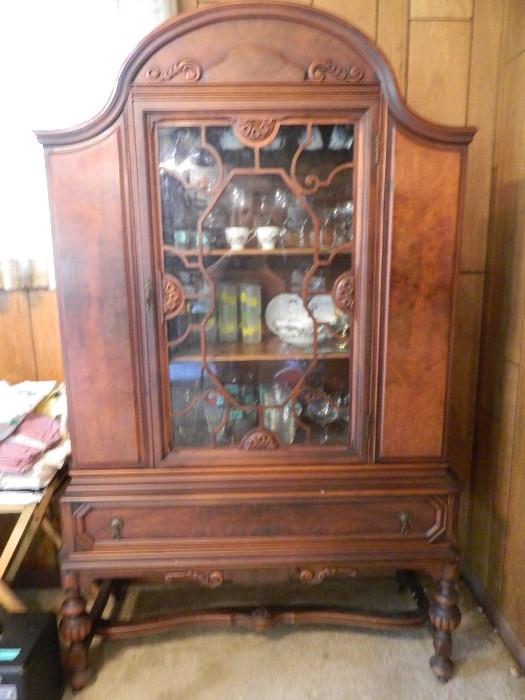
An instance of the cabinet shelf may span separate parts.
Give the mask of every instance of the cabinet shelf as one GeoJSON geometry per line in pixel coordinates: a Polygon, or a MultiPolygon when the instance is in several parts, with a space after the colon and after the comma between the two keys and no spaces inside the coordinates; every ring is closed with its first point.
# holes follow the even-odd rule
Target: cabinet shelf
{"type": "MultiPolygon", "coordinates": [[[[271,361],[294,360],[309,360],[314,359],[313,348],[300,348],[289,345],[276,338],[270,338],[259,344],[231,343],[221,344],[208,349],[206,356],[207,360],[216,362],[271,361]]],[[[317,359],[325,360],[342,359],[348,359],[350,355],[349,347],[340,351],[334,343],[326,342],[318,346],[317,359]]],[[[170,362],[201,362],[203,358],[199,352],[195,351],[194,353],[188,352],[178,354],[171,354],[170,362]]]]}
{"type": "MultiPolygon", "coordinates": [[[[316,249],[312,247],[305,247],[303,248],[278,248],[267,250],[256,248],[246,248],[239,250],[233,250],[229,248],[204,250],[202,254],[206,257],[243,256],[312,256],[316,249]]],[[[192,256],[199,256],[199,249],[184,249],[165,244],[164,250],[175,255],[192,256]]],[[[351,244],[347,244],[335,250],[336,254],[344,254],[349,255],[351,252],[351,244]]],[[[324,248],[319,248],[319,253],[323,255],[328,256],[334,252],[333,248],[324,248]]]]}

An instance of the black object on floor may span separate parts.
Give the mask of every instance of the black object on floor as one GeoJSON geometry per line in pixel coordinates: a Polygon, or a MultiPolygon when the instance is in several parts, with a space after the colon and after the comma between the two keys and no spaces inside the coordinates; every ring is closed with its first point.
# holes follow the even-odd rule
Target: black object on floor
{"type": "Polygon", "coordinates": [[[47,613],[14,613],[0,615],[0,700],[59,700],[62,696],[64,685],[55,614],[47,613]]]}

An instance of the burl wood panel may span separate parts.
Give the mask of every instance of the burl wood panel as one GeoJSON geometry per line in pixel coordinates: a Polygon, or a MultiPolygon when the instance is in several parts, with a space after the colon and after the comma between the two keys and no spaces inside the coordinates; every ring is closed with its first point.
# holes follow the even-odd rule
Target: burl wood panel
{"type": "Polygon", "coordinates": [[[83,523],[78,530],[86,534],[90,540],[104,542],[112,540],[111,522],[115,517],[121,520],[121,540],[219,538],[304,536],[340,536],[366,538],[403,537],[425,537],[444,526],[444,506],[430,498],[406,498],[356,500],[337,503],[250,503],[164,506],[144,503],[142,507],[127,506],[116,503],[109,507],[95,507],[78,519],[83,523]],[[406,534],[401,534],[400,511],[409,511],[411,518],[410,526],[406,534]]]}
{"type": "Polygon", "coordinates": [[[394,159],[392,181],[394,187],[391,250],[391,269],[388,311],[387,344],[381,436],[381,456],[385,458],[402,457],[440,457],[442,450],[454,277],[454,257],[460,183],[461,157],[459,152],[434,149],[416,142],[397,130],[394,135],[394,159]]]}
{"type": "Polygon", "coordinates": [[[219,29],[215,24],[208,24],[194,29],[165,44],[148,59],[133,81],[138,85],[165,85],[189,82],[208,83],[235,82],[266,83],[293,82],[303,83],[309,66],[314,60],[329,58],[337,65],[346,68],[357,65],[364,71],[360,82],[372,82],[376,80],[373,70],[366,59],[333,34],[315,29],[306,23],[292,23],[272,18],[244,17],[239,10],[239,16],[221,24],[219,29]],[[181,60],[187,60],[201,68],[197,81],[193,70],[186,72],[177,68],[181,60]],[[290,32],[294,32],[294,42],[289,42],[290,32]],[[257,40],[253,42],[249,38],[257,36],[257,40]]]}
{"type": "Polygon", "coordinates": [[[53,222],[54,246],[63,336],[62,341],[71,420],[70,425],[76,466],[97,465],[113,462],[134,465],[140,463],[140,452],[132,342],[130,330],[131,316],[128,292],[123,204],[126,200],[120,169],[120,155],[119,132],[116,128],[111,134],[99,141],[80,148],[51,151],[48,157],[48,173],[53,222]]]}

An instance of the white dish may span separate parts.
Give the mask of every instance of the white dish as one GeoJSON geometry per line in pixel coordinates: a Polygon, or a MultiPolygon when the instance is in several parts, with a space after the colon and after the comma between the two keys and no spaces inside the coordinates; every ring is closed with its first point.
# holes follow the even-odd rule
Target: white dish
{"type": "MultiPolygon", "coordinates": [[[[297,347],[307,347],[313,345],[314,335],[314,324],[312,315],[319,324],[335,325],[336,317],[335,308],[331,296],[327,294],[317,295],[311,299],[308,305],[312,316],[307,311],[300,296],[296,294],[284,293],[276,296],[268,304],[265,311],[265,319],[269,329],[283,341],[297,347]]],[[[324,342],[329,336],[327,328],[322,325],[317,325],[318,342],[324,342]]]]}

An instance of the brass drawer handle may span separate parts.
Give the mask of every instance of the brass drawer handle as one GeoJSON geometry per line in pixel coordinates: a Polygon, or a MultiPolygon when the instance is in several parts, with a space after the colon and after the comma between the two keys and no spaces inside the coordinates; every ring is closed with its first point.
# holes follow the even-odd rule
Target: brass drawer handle
{"type": "Polygon", "coordinates": [[[413,520],[412,514],[408,511],[400,511],[399,516],[401,527],[401,535],[408,535],[410,531],[413,520]]]}
{"type": "Polygon", "coordinates": [[[121,536],[121,532],[123,525],[123,521],[118,518],[113,518],[110,522],[110,527],[112,530],[112,539],[116,541],[120,540],[121,536]]]}

